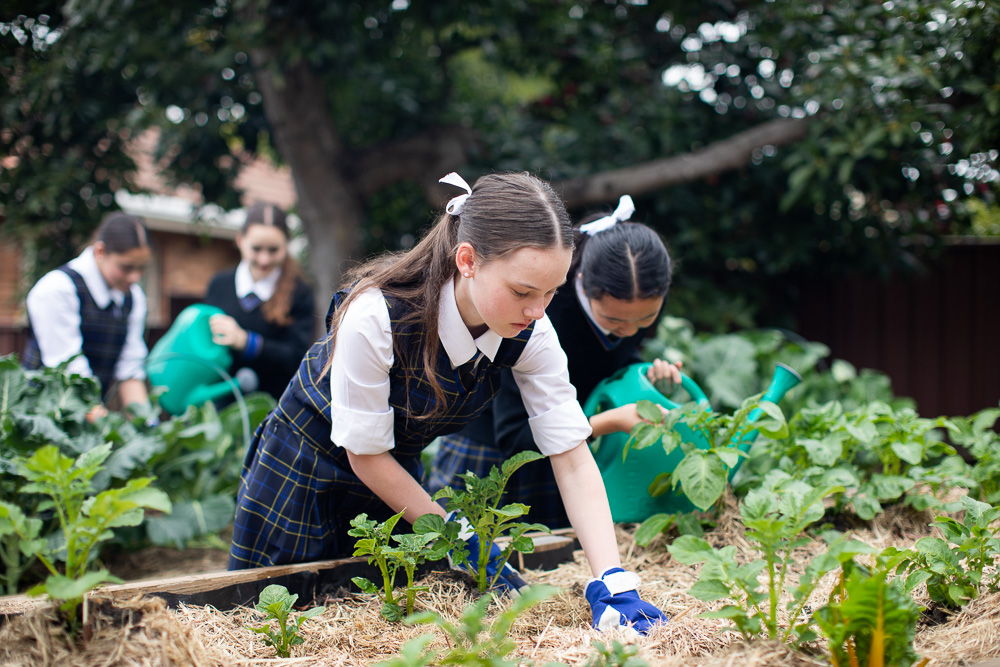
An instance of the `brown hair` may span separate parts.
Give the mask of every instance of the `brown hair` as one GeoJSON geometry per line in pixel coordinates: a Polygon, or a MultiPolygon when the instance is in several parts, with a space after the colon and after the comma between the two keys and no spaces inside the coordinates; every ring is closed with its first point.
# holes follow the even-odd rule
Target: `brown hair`
{"type": "MultiPolygon", "coordinates": [[[[301,271],[295,259],[287,252],[281,268],[281,274],[272,297],[262,304],[261,310],[265,320],[279,326],[288,326],[294,321],[290,313],[296,284],[301,275],[301,271]]],[[[278,229],[288,242],[290,235],[286,213],[275,204],[264,202],[257,202],[247,209],[246,219],[240,230],[241,235],[245,235],[249,228],[255,225],[269,226],[278,229]]]]}
{"type": "MultiPolygon", "coordinates": [[[[426,342],[438,340],[438,310],[441,287],[458,273],[454,255],[458,245],[467,241],[475,250],[477,259],[485,265],[524,247],[548,248],[557,247],[572,249],[574,242],[572,225],[564,204],[549,184],[527,173],[507,173],[482,176],[477,180],[459,215],[442,214],[427,234],[409,251],[383,255],[361,265],[348,273],[344,284],[353,290],[339,306],[329,325],[330,358],[324,369],[324,375],[331,363],[337,329],[347,307],[357,295],[371,287],[379,287],[384,294],[409,302],[414,307],[402,322],[417,322],[426,342]]],[[[445,394],[437,378],[436,369],[439,345],[424,344],[421,363],[438,405],[443,405],[445,394]]],[[[407,352],[396,349],[396,356],[399,360],[407,352]]],[[[431,412],[416,418],[429,418],[435,415],[431,412]]]]}
{"type": "Polygon", "coordinates": [[[138,216],[128,214],[121,212],[112,212],[104,217],[100,225],[94,233],[93,242],[99,242],[103,243],[107,252],[113,254],[122,254],[137,248],[150,246],[144,219],[138,216]]]}

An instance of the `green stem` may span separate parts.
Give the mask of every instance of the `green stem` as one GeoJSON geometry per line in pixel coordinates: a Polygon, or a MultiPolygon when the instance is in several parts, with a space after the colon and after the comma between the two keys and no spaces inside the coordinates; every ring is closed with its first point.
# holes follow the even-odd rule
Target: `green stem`
{"type": "Polygon", "coordinates": [[[777,633],[776,628],[777,623],[776,619],[778,602],[775,578],[776,578],[774,555],[769,549],[767,556],[768,577],[769,599],[769,612],[767,616],[766,622],[769,638],[775,638],[777,633]]]}
{"type": "Polygon", "coordinates": [[[385,559],[382,557],[378,557],[376,561],[383,578],[384,601],[389,604],[395,604],[395,599],[393,595],[394,582],[390,577],[385,559]]]}

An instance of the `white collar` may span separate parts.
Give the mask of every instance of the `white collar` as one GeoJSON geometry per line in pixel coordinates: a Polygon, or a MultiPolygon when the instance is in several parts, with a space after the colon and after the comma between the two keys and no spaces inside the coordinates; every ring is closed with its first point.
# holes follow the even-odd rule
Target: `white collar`
{"type": "Polygon", "coordinates": [[[235,289],[237,298],[243,298],[252,292],[263,301],[268,301],[273,295],[282,272],[281,267],[277,267],[266,276],[256,281],[252,277],[249,266],[245,261],[241,261],[235,270],[235,289]]]}
{"type": "Polygon", "coordinates": [[[112,300],[119,306],[124,303],[125,295],[122,291],[109,286],[101,273],[96,261],[92,247],[87,247],[80,255],[68,263],[69,267],[81,275],[90,294],[97,306],[102,309],[106,308],[112,300]]]}
{"type": "Polygon", "coordinates": [[[453,280],[447,280],[441,290],[439,300],[439,310],[438,321],[439,337],[453,368],[469,362],[479,351],[491,361],[495,358],[502,339],[500,335],[489,329],[477,338],[473,338],[462,318],[458,308],[453,280]]]}
{"type": "Polygon", "coordinates": [[[611,335],[611,331],[603,327],[597,322],[590,305],[590,300],[583,291],[582,281],[578,275],[573,278],[575,292],[582,309],[587,317],[588,317],[595,327],[599,329],[604,335],[611,335]]]}

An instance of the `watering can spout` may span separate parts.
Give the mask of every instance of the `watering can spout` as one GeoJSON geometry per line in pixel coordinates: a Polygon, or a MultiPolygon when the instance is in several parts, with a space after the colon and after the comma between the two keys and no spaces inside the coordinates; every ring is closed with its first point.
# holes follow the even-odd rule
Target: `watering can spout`
{"type": "MultiPolygon", "coordinates": [[[[801,383],[802,379],[798,372],[784,364],[778,363],[767,388],[761,397],[761,401],[768,401],[776,404],[780,402],[788,391],[801,383]]],[[[755,429],[744,435],[739,444],[745,451],[756,439],[759,434],[759,430],[755,429]]],[[[748,423],[753,423],[763,414],[763,410],[756,408],[747,417],[748,423]]]]}

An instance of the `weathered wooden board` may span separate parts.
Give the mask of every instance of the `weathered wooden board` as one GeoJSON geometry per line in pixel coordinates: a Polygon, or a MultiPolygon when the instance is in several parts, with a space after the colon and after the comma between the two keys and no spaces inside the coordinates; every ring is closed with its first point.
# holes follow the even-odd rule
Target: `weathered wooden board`
{"type": "MultiPolygon", "coordinates": [[[[104,586],[90,594],[96,598],[124,599],[140,595],[152,595],[164,598],[171,607],[181,603],[213,606],[221,610],[231,609],[242,605],[252,605],[263,588],[271,584],[284,585],[290,592],[298,594],[301,601],[309,601],[351,586],[351,578],[359,575],[376,580],[379,576],[377,571],[362,558],[347,558],[233,571],[223,571],[104,586]]],[[[515,554],[513,565],[519,569],[551,569],[571,560],[573,551],[579,547],[571,530],[561,530],[551,534],[532,534],[536,549],[530,554],[515,554]]],[[[0,617],[23,613],[45,602],[40,599],[20,595],[0,597],[0,617]]],[[[447,563],[442,562],[426,566],[425,571],[448,568],[447,563]]]]}

